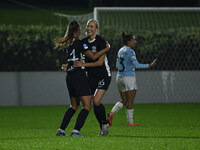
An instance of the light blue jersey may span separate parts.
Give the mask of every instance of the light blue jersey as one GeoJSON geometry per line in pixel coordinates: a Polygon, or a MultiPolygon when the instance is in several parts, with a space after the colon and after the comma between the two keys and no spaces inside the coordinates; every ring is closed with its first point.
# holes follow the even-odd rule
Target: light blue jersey
{"type": "Polygon", "coordinates": [[[127,46],[123,46],[118,52],[118,56],[116,64],[116,66],[118,70],[117,76],[119,77],[122,76],[135,76],[135,68],[149,68],[149,64],[141,64],[137,61],[135,52],[134,51],[134,50],[127,46]]]}

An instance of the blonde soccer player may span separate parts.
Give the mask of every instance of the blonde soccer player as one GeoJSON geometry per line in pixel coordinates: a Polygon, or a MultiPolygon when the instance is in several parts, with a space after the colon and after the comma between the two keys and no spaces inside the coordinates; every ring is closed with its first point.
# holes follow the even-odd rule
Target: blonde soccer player
{"type": "MultiPolygon", "coordinates": [[[[89,81],[89,85],[92,92],[92,99],[94,108],[94,112],[100,126],[100,130],[99,135],[107,135],[109,131],[109,123],[106,117],[106,113],[105,108],[102,102],[103,97],[107,90],[110,84],[111,80],[111,73],[109,63],[108,65],[107,53],[96,59],[89,59],[91,58],[86,59],[86,63],[84,63],[80,61],[75,62],[75,65],[79,67],[86,67],[87,69],[88,77],[89,81]]],[[[106,47],[106,42],[101,36],[97,35],[97,32],[99,28],[99,24],[97,20],[93,19],[91,19],[87,21],[86,29],[88,37],[84,38],[83,41],[83,51],[88,51],[89,49],[92,53],[96,54],[97,53],[106,47]]]]}

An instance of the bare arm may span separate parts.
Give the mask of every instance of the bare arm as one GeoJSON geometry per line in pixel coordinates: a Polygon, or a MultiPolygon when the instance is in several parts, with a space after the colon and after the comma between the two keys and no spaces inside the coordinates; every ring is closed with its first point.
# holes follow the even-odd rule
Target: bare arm
{"type": "Polygon", "coordinates": [[[75,61],[74,64],[75,67],[95,67],[102,66],[104,62],[105,56],[106,55],[104,55],[100,57],[97,61],[89,63],[84,63],[81,61],[75,61]]]}
{"type": "Polygon", "coordinates": [[[99,51],[100,52],[94,53],[89,50],[84,53],[86,56],[87,57],[92,60],[95,60],[103,55],[110,50],[110,45],[107,41],[106,44],[106,48],[99,51]]]}

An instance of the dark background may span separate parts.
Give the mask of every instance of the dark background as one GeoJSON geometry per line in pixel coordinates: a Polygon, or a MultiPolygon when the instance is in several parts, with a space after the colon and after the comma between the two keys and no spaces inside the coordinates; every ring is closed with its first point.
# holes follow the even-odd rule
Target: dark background
{"type": "MultiPolygon", "coordinates": [[[[60,5],[67,5],[71,7],[78,7],[76,6],[87,8],[91,10],[92,10],[93,7],[103,7],[101,6],[108,7],[150,7],[199,7],[200,5],[200,0],[152,0],[154,1],[150,0],[18,0],[16,1],[23,2],[28,4],[43,5],[55,5],[53,6],[60,5]]],[[[5,4],[9,2],[9,0],[1,0],[1,4],[5,4]]]]}
{"type": "MultiPolygon", "coordinates": [[[[93,7],[199,7],[200,0],[153,0],[155,1],[145,0],[140,1],[132,0],[93,0],[0,0],[0,71],[53,71],[58,70],[62,64],[66,62],[65,54],[54,51],[55,42],[57,38],[63,37],[70,18],[65,17],[55,16],[53,12],[57,12],[73,16],[88,14],[93,11],[93,7]]],[[[200,18],[199,20],[200,11],[196,12],[183,12],[186,14],[178,15],[174,12],[163,17],[162,13],[156,15],[153,13],[142,13],[137,15],[133,22],[130,23],[134,28],[129,29],[116,27],[110,24],[101,26],[101,36],[105,39],[109,41],[112,46],[108,56],[113,56],[108,59],[112,69],[116,71],[115,64],[117,52],[122,45],[120,37],[121,37],[120,33],[123,31],[127,32],[134,32],[138,41],[135,49],[139,62],[144,63],[149,63],[155,58],[159,58],[159,63],[152,70],[200,70],[200,18]]],[[[82,16],[78,19],[83,21],[82,24],[85,24],[88,18],[86,16],[86,21],[82,16]]],[[[108,13],[104,16],[109,16],[108,13]]],[[[77,17],[71,19],[77,19],[77,17]]]]}

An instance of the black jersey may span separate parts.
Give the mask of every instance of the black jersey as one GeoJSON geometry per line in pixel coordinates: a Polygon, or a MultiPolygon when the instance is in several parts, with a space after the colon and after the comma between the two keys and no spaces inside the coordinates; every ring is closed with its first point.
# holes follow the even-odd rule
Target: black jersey
{"type": "Polygon", "coordinates": [[[84,59],[84,56],[82,52],[83,49],[81,48],[82,46],[81,41],[78,39],[76,39],[73,44],[68,47],[66,51],[67,55],[67,64],[68,62],[67,72],[69,73],[73,72],[77,70],[84,69],[79,67],[74,67],[74,62],[81,59],[84,59]]]}
{"type": "Polygon", "coordinates": [[[78,38],[77,40],[75,40],[73,44],[69,46],[66,50],[67,56],[67,61],[68,65],[67,70],[67,75],[66,80],[69,93],[70,97],[75,97],[86,96],[91,95],[91,91],[89,85],[88,78],[85,71],[83,67],[74,67],[74,61],[81,60],[79,59],[84,59],[84,56],[82,52],[83,49],[81,48],[82,46],[81,42],[78,38]]]}
{"type": "MultiPolygon", "coordinates": [[[[83,46],[82,47],[84,52],[88,51],[86,50],[90,50],[94,53],[95,53],[101,50],[106,48],[106,41],[102,38],[100,36],[96,35],[96,38],[94,40],[90,41],[89,42],[89,37],[84,38],[82,41],[83,46]]],[[[109,64],[108,66],[108,60],[106,55],[105,57],[104,64],[102,66],[94,67],[88,67],[87,70],[88,72],[88,76],[111,76],[109,64]]],[[[88,63],[97,61],[98,60],[94,60],[88,59],[86,56],[86,62],[88,62],[88,63]]]]}

